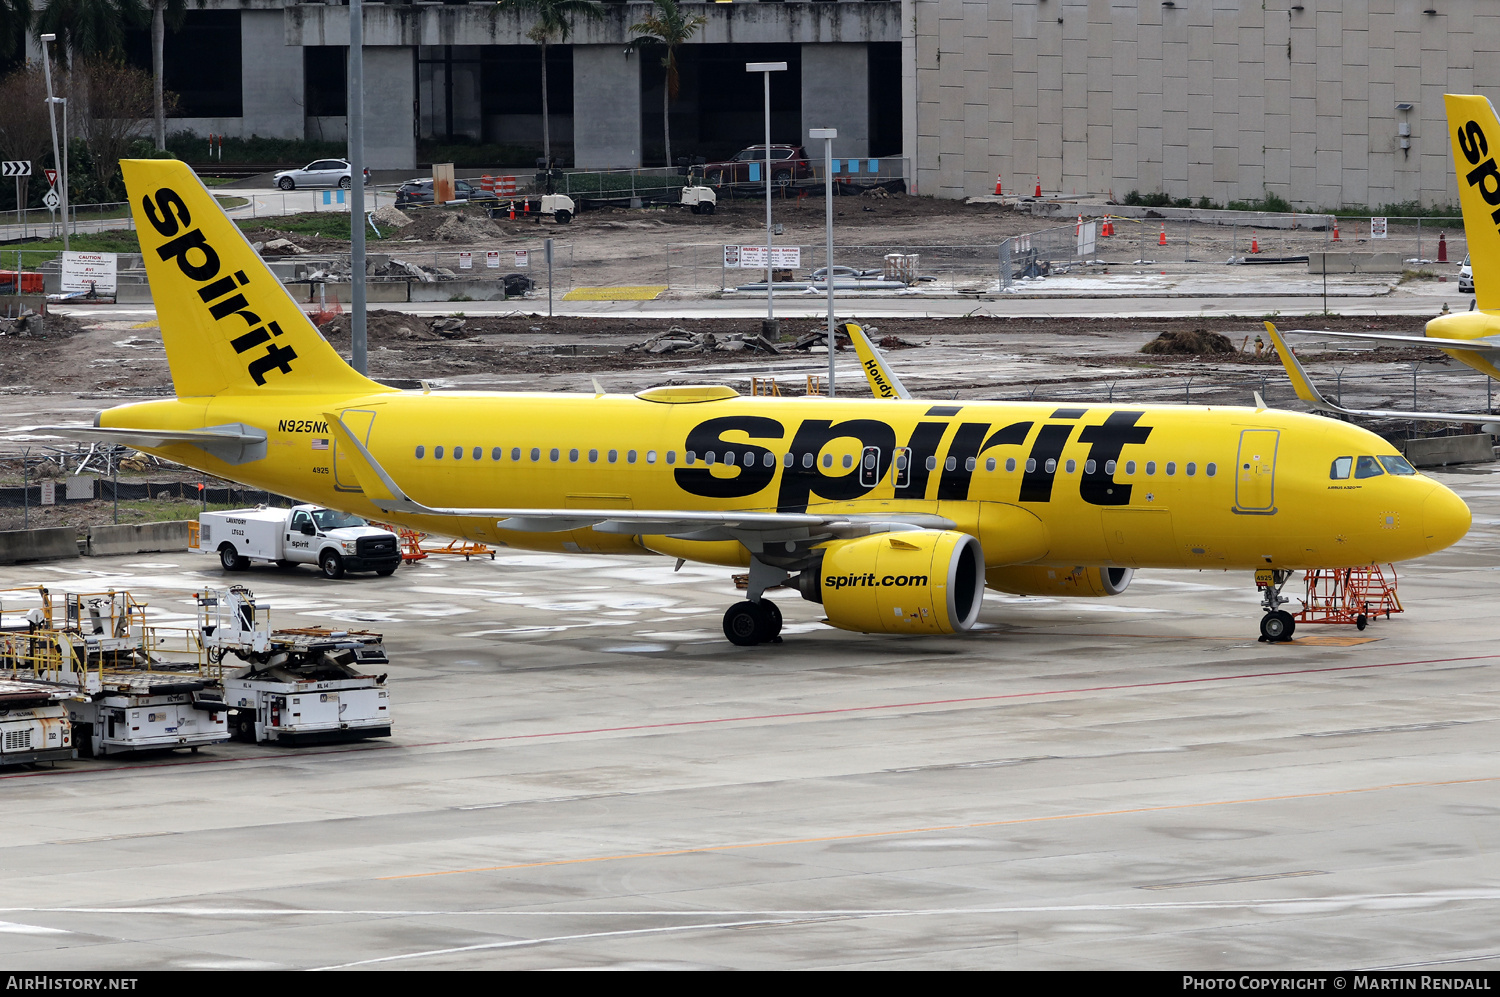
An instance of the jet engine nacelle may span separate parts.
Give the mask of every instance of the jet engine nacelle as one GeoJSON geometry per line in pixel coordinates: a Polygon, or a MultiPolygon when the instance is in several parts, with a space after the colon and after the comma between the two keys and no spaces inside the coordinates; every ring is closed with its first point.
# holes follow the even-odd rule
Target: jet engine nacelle
{"type": "Polygon", "coordinates": [[[820,566],[804,572],[796,581],[804,597],[823,604],[830,624],[842,629],[871,633],[951,633],[969,630],[976,621],[982,601],[984,562],[980,543],[972,536],[957,531],[909,530],[828,543],[820,566]]]}
{"type": "Polygon", "coordinates": [[[991,568],[986,571],[986,584],[990,588],[1009,593],[1023,595],[1079,597],[1100,597],[1121,595],[1132,581],[1134,569],[1118,567],[1063,567],[1036,565],[1018,565],[991,568]]]}

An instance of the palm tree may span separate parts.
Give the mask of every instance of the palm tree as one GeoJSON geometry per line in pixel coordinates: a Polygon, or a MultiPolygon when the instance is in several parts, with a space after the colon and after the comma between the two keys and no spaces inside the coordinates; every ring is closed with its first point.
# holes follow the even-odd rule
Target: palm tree
{"type": "Polygon", "coordinates": [[[50,0],[33,19],[37,35],[51,33],[56,34],[58,58],[69,52],[85,56],[117,55],[123,50],[126,29],[145,22],[146,13],[139,0],[50,0]]]}
{"type": "MultiPolygon", "coordinates": [[[[164,64],[164,41],[165,29],[168,24],[175,30],[181,27],[187,12],[186,0],[149,0],[151,12],[152,67],[153,83],[154,142],[158,150],[165,150],[165,104],[163,88],[164,64]]],[[[206,0],[195,0],[200,9],[205,6],[206,0]]]]}
{"type": "Polygon", "coordinates": [[[7,60],[17,53],[24,55],[24,42],[26,30],[29,26],[33,14],[30,0],[0,0],[0,62],[7,60]]]}
{"type": "Polygon", "coordinates": [[[535,12],[536,22],[526,35],[541,47],[542,61],[542,87],[544,156],[550,170],[552,159],[550,152],[550,131],[547,76],[547,48],[555,40],[561,42],[566,41],[571,31],[573,18],[580,14],[592,18],[602,18],[605,12],[603,5],[595,0],[498,0],[498,5],[503,8],[535,12]]]}
{"type": "Polygon", "coordinates": [[[707,21],[706,17],[695,15],[690,17],[684,14],[677,0],[653,0],[656,11],[640,23],[631,26],[630,31],[639,35],[631,44],[638,46],[656,41],[666,46],[667,52],[661,63],[666,70],[663,101],[664,133],[667,166],[672,166],[669,119],[670,102],[679,94],[679,78],[675,54],[677,47],[686,42],[707,21]]]}

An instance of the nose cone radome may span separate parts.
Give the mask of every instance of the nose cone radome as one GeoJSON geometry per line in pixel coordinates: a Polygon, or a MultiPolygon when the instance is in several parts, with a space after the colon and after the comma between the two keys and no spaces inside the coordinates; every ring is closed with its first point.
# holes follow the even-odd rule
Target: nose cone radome
{"type": "Polygon", "coordinates": [[[1464,537],[1470,528],[1472,520],[1470,510],[1460,497],[1443,485],[1437,483],[1424,502],[1422,517],[1424,542],[1429,554],[1445,549],[1464,537]]]}

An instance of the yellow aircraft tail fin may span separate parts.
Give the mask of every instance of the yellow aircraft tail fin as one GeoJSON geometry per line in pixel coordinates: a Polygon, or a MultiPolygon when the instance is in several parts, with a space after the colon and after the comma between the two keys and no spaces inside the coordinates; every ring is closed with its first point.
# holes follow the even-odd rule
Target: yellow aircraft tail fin
{"type": "Polygon", "coordinates": [[[869,339],[860,325],[854,322],[848,322],[843,324],[843,330],[850,338],[867,379],[876,398],[887,399],[907,399],[911,397],[899,379],[889,367],[884,357],[869,339]]]}
{"type": "MultiPolygon", "coordinates": [[[[1328,407],[1326,401],[1314,385],[1304,369],[1272,322],[1266,321],[1264,326],[1298,396],[1303,401],[1321,409],[1328,407]]],[[[1258,407],[1263,407],[1263,403],[1257,394],[1258,407]]]]}
{"type": "Polygon", "coordinates": [[[325,393],[365,394],[392,390],[357,373],[329,345],[188,166],[177,160],[122,160],[121,165],[177,395],[325,393]]]}
{"type": "Polygon", "coordinates": [[[1478,307],[1485,310],[1500,309],[1500,164],[1500,121],[1491,102],[1484,96],[1446,94],[1445,98],[1448,126],[1457,176],[1457,182],[1478,307]]]}

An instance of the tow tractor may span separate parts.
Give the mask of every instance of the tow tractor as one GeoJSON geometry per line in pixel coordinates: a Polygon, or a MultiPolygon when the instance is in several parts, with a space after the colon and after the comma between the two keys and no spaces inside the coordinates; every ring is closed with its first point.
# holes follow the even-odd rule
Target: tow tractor
{"type": "Polygon", "coordinates": [[[257,607],[253,593],[242,585],[223,591],[210,590],[197,595],[200,637],[211,661],[222,662],[231,653],[246,664],[226,672],[223,680],[230,730],[240,740],[291,745],[334,742],[391,736],[391,725],[386,673],[372,674],[388,665],[381,634],[316,627],[270,630],[269,607],[257,607]]]}

